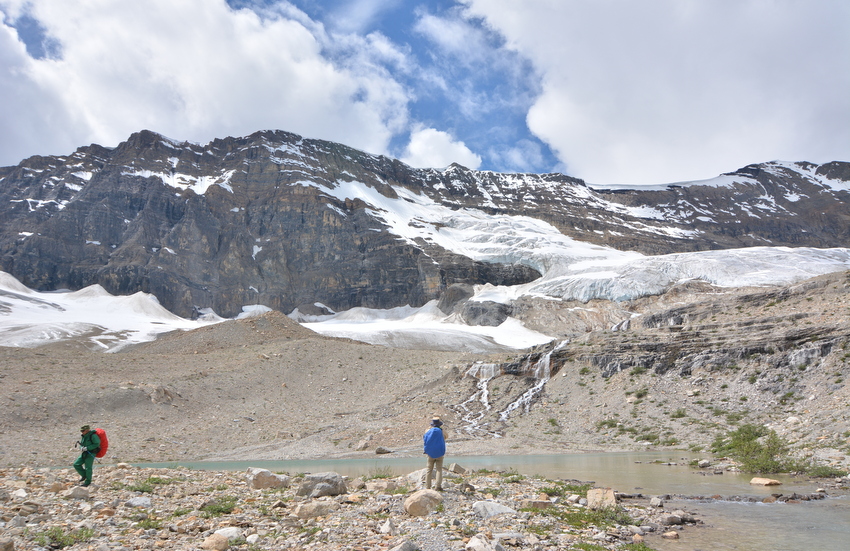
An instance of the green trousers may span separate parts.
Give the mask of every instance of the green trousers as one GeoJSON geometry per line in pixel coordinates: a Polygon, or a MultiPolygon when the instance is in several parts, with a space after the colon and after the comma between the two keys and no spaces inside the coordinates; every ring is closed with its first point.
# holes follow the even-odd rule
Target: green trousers
{"type": "Polygon", "coordinates": [[[78,472],[86,485],[90,485],[92,480],[93,466],[95,458],[95,455],[85,450],[73,464],[74,469],[78,472]]]}

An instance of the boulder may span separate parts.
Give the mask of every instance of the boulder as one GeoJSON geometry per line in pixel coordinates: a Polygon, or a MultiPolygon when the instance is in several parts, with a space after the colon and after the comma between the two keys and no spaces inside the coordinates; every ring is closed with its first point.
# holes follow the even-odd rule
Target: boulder
{"type": "Polygon", "coordinates": [[[415,492],[405,499],[403,506],[405,511],[412,516],[424,516],[435,510],[438,505],[443,501],[443,497],[438,491],[425,489],[415,492]]]}
{"type": "Polygon", "coordinates": [[[683,520],[681,516],[676,514],[669,514],[662,517],[660,521],[662,525],[666,526],[670,526],[679,525],[683,524],[683,520]]]}
{"type": "Polygon", "coordinates": [[[495,551],[495,547],[491,543],[489,539],[483,534],[478,534],[469,539],[464,549],[471,551],[495,551]]]}
{"type": "Polygon", "coordinates": [[[389,550],[392,551],[419,551],[420,549],[416,544],[409,540],[406,540],[399,545],[389,550]]]}
{"type": "Polygon", "coordinates": [[[229,547],[229,542],[228,538],[220,534],[214,533],[205,539],[200,546],[203,549],[210,551],[226,551],[229,547]]]}
{"type": "Polygon", "coordinates": [[[780,481],[773,479],[758,477],[753,477],[750,482],[751,485],[755,485],[770,486],[779,485],[783,484],[780,481]]]}
{"type": "Polygon", "coordinates": [[[474,295],[474,286],[467,284],[451,284],[441,295],[436,306],[445,314],[451,314],[458,305],[462,305],[470,298],[474,295]]]}
{"type": "Polygon", "coordinates": [[[250,486],[255,489],[282,488],[288,488],[290,485],[290,477],[283,475],[277,475],[266,469],[256,468],[252,467],[247,469],[247,477],[250,486]]]}
{"type": "Polygon", "coordinates": [[[614,507],[616,506],[616,497],[612,488],[594,488],[587,491],[588,508],[595,510],[600,509],[614,507]]]}
{"type": "Polygon", "coordinates": [[[544,500],[536,499],[538,500],[530,499],[526,499],[522,501],[521,506],[522,509],[534,508],[535,509],[545,509],[553,506],[552,502],[548,500],[544,500]]]}
{"type": "Polygon", "coordinates": [[[460,317],[466,324],[476,326],[499,326],[512,314],[512,306],[491,301],[483,301],[479,302],[467,301],[463,306],[460,313],[460,317]]]}
{"type": "Polygon", "coordinates": [[[451,463],[453,464],[450,464],[447,470],[450,472],[460,475],[462,475],[466,474],[467,470],[461,466],[456,463],[451,463]]]}
{"type": "Polygon", "coordinates": [[[218,534],[224,536],[230,541],[234,540],[243,536],[243,532],[240,528],[233,526],[227,527],[216,530],[213,534],[218,534]]]}
{"type": "Polygon", "coordinates": [[[300,486],[295,495],[315,497],[340,495],[347,493],[347,488],[343,477],[337,473],[333,472],[306,474],[300,486]]]}
{"type": "Polygon", "coordinates": [[[14,541],[10,538],[2,538],[0,541],[0,551],[14,551],[15,549],[14,541]]]}
{"type": "Polygon", "coordinates": [[[339,504],[331,501],[311,501],[300,503],[296,506],[294,513],[298,518],[305,519],[326,516],[339,508],[339,504]]]}
{"type": "Polygon", "coordinates": [[[395,480],[387,479],[379,479],[377,480],[371,480],[365,483],[365,487],[367,491],[374,492],[380,492],[384,493],[395,490],[399,487],[395,480]]]}
{"type": "Polygon", "coordinates": [[[392,453],[392,450],[382,446],[378,446],[377,448],[376,446],[375,453],[378,454],[388,454],[392,453]]]}
{"type": "Polygon", "coordinates": [[[511,508],[493,501],[478,501],[473,504],[473,512],[479,517],[485,519],[493,517],[502,514],[509,514],[516,515],[517,511],[511,508]]]}
{"type": "Polygon", "coordinates": [[[74,499],[81,499],[86,500],[90,498],[90,491],[88,487],[74,486],[64,494],[69,498],[74,499]]]}
{"type": "Polygon", "coordinates": [[[125,506],[133,508],[150,508],[152,504],[151,499],[146,496],[138,496],[132,498],[125,503],[125,506]]]}
{"type": "Polygon", "coordinates": [[[386,534],[394,537],[397,533],[397,528],[391,517],[380,527],[380,534],[386,534]]]}

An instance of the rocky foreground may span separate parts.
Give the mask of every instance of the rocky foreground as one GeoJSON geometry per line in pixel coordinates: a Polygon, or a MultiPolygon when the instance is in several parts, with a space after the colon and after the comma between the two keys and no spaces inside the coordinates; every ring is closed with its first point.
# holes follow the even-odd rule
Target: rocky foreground
{"type": "MultiPolygon", "coordinates": [[[[681,530],[708,529],[692,514],[678,509],[683,501],[669,508],[665,502],[670,496],[627,495],[579,482],[526,477],[515,472],[466,471],[457,463],[446,467],[442,491],[422,489],[424,469],[395,479],[380,471],[353,480],[334,473],[279,475],[264,469],[250,468],[245,472],[223,472],[177,469],[151,469],[119,464],[96,468],[94,484],[87,488],[77,486],[74,471],[24,468],[0,470],[0,551],[57,549],[64,547],[102,551],[126,551],[132,549],[168,549],[247,550],[278,549],[432,551],[467,549],[472,551],[582,549],[650,549],[654,538],[678,539],[681,530]]],[[[822,499],[825,489],[814,494],[788,496],[796,500],[822,499]]]]}

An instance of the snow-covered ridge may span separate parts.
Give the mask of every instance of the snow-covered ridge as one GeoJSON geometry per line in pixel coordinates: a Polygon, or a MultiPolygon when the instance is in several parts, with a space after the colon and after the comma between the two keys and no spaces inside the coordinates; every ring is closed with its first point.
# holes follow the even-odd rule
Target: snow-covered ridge
{"type": "Polygon", "coordinates": [[[140,292],[127,296],[113,296],[97,284],[74,292],[40,292],[31,290],[7,273],[0,271],[0,346],[17,347],[32,347],[63,340],[76,339],[88,342],[93,350],[116,351],[130,344],[154,340],[158,334],[175,330],[189,330],[223,320],[213,314],[195,321],[181,318],[164,309],[153,295],[140,292]]]}

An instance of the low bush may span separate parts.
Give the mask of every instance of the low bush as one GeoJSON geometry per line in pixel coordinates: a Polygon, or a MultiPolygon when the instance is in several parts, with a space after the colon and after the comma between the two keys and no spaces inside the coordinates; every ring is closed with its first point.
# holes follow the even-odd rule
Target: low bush
{"type": "Polygon", "coordinates": [[[226,514],[230,514],[236,507],[237,497],[227,496],[215,500],[203,506],[200,510],[203,514],[203,518],[217,517],[226,514]]]}
{"type": "Polygon", "coordinates": [[[34,541],[41,546],[56,549],[72,546],[77,543],[89,541],[95,536],[95,530],[88,528],[82,528],[72,531],[66,532],[60,527],[56,526],[35,535],[34,541]]]}
{"type": "Polygon", "coordinates": [[[718,436],[712,444],[711,451],[717,454],[729,456],[740,462],[742,471],[753,473],[769,473],[786,472],[793,469],[793,460],[788,456],[789,444],[774,431],[762,426],[745,424],[723,436],[718,436]]]}

